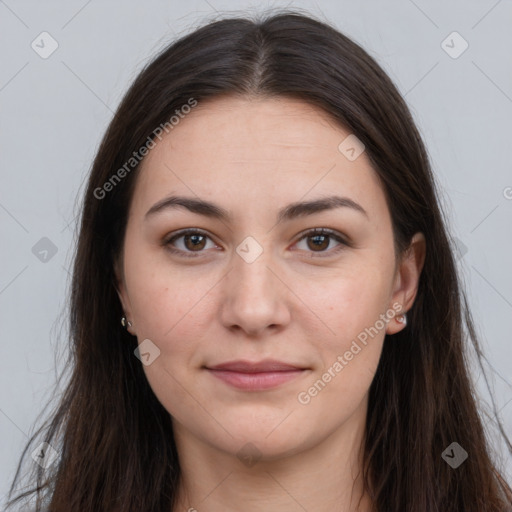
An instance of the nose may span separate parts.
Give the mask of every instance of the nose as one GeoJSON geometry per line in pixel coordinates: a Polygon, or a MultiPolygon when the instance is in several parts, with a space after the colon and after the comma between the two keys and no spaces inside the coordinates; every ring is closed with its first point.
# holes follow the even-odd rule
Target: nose
{"type": "Polygon", "coordinates": [[[249,263],[237,254],[234,254],[232,267],[221,283],[222,288],[221,309],[221,321],[226,328],[233,331],[240,330],[252,337],[260,337],[268,330],[279,331],[290,322],[289,298],[291,293],[282,274],[265,250],[256,260],[249,263]]]}

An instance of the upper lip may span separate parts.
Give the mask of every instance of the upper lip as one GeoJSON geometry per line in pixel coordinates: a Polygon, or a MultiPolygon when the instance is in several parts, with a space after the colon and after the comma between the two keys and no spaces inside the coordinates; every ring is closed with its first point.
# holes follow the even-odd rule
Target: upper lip
{"type": "Polygon", "coordinates": [[[242,360],[236,360],[223,363],[213,366],[206,367],[211,370],[220,370],[244,373],[256,373],[273,372],[286,371],[301,370],[305,369],[304,367],[275,360],[264,360],[257,362],[253,362],[242,360]]]}

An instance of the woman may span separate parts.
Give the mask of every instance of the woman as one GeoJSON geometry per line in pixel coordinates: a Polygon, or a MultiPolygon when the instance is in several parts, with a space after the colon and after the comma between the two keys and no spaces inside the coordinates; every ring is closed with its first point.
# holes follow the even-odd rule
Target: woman
{"type": "Polygon", "coordinates": [[[291,510],[504,512],[512,506],[512,492],[493,462],[476,405],[465,356],[466,341],[478,344],[456,269],[425,148],[404,101],[386,74],[363,49],[328,25],[297,13],[282,13],[256,22],[238,18],[213,22],[172,44],[140,73],[117,110],[96,156],[85,195],[71,293],[72,378],[45,433],[41,459],[53,454],[58,462],[38,465],[38,494],[49,511],[168,511],[291,510]]]}

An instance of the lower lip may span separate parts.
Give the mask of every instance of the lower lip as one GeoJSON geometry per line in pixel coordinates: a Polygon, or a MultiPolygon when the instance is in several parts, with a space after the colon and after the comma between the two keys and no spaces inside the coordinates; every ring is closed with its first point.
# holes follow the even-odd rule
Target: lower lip
{"type": "Polygon", "coordinates": [[[250,373],[246,373],[222,370],[207,369],[211,374],[217,378],[234,387],[245,390],[256,391],[264,390],[274,388],[292,380],[303,374],[304,370],[276,371],[272,372],[250,373]]]}

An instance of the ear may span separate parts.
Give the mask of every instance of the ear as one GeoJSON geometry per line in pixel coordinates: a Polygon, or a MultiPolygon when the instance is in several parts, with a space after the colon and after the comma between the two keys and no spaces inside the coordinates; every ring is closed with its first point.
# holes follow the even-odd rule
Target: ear
{"type": "Polygon", "coordinates": [[[132,327],[127,327],[127,330],[133,335],[135,335],[133,318],[131,305],[126,289],[126,285],[124,277],[123,265],[122,261],[123,261],[122,256],[118,258],[114,261],[114,284],[122,306],[126,319],[132,323],[132,327]]]}
{"type": "MultiPolygon", "coordinates": [[[[426,242],[423,233],[418,232],[412,238],[409,246],[404,253],[398,266],[395,277],[395,281],[390,306],[400,304],[400,313],[406,313],[413,305],[418,289],[419,280],[425,259],[426,251],[426,242]]],[[[386,330],[386,334],[394,334],[404,328],[403,324],[397,321],[395,316],[388,324],[386,330]]]]}

